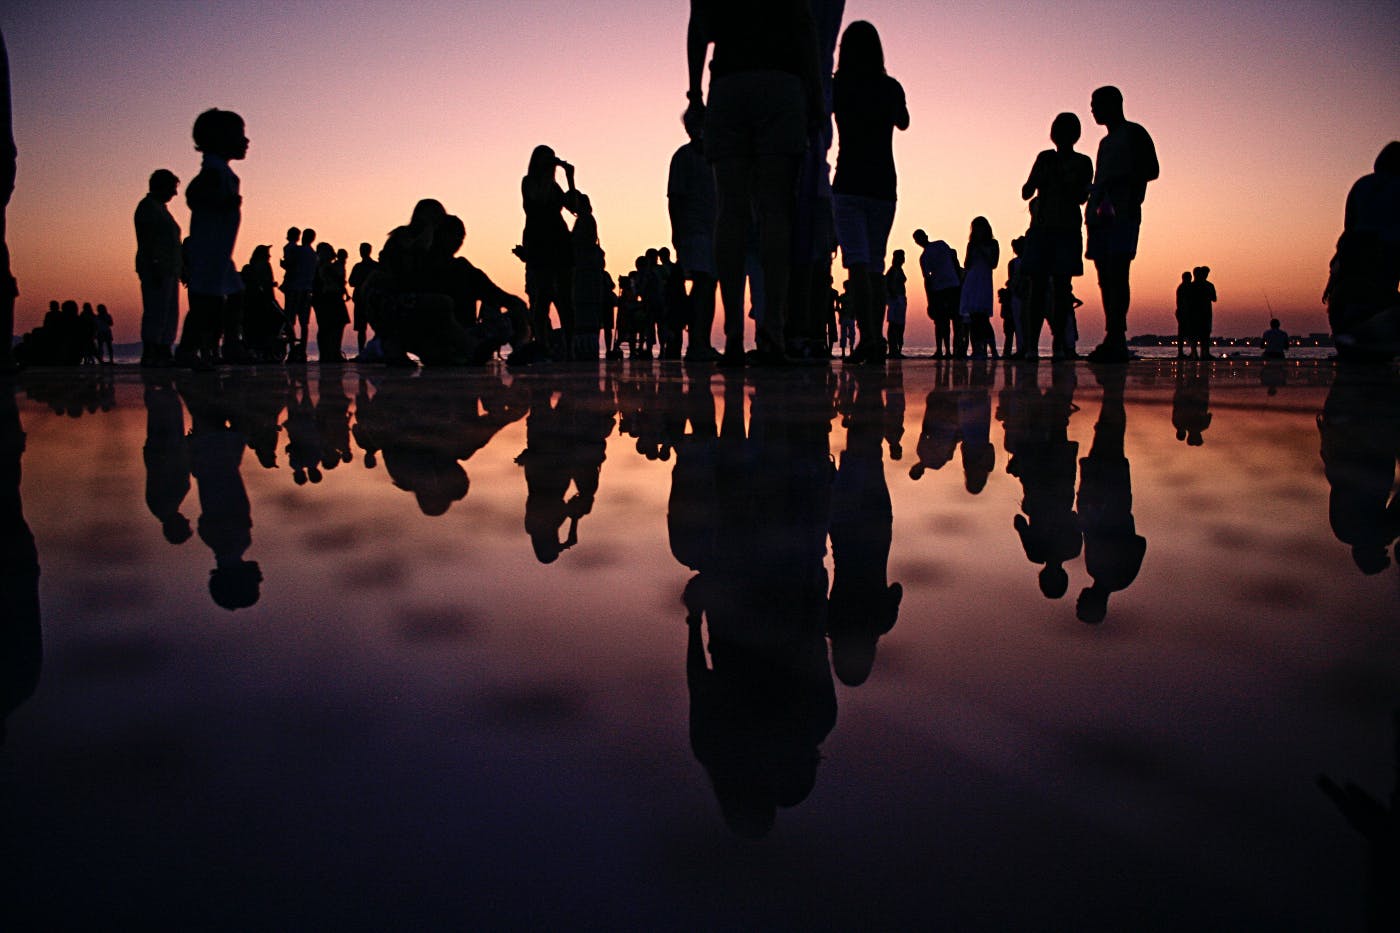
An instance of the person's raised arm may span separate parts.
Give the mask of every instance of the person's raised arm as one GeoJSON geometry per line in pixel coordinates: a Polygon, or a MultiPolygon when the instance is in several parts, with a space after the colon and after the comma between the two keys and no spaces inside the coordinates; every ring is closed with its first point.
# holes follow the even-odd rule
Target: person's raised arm
{"type": "Polygon", "coordinates": [[[702,81],[705,61],[709,46],[712,40],[708,15],[708,2],[704,0],[691,0],[690,13],[687,30],[688,100],[687,113],[694,111],[703,112],[704,104],[702,81]]]}

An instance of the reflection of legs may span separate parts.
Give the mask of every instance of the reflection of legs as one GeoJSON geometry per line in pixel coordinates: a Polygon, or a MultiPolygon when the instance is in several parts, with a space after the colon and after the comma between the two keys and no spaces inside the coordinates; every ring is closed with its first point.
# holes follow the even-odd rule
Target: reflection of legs
{"type": "Polygon", "coordinates": [[[725,353],[730,355],[742,353],[744,336],[744,299],[746,238],[751,218],[755,160],[740,157],[721,160],[714,163],[718,205],[715,239],[715,255],[724,314],[725,353]]]}

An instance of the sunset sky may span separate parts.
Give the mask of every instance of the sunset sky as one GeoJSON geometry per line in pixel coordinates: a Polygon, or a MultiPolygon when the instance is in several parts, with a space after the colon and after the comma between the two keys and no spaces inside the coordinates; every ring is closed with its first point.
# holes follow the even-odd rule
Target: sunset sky
{"type": "MultiPolygon", "coordinates": [[[[314,226],[322,238],[353,253],[361,239],[379,246],[420,197],[436,197],[468,224],[467,255],[509,290],[523,291],[523,266],[509,253],[523,226],[518,185],[533,146],[546,142],[577,167],[577,184],[592,197],[612,271],[624,271],[645,247],[669,243],[664,184],[670,155],[684,140],[679,118],[684,106],[686,0],[426,0],[422,2],[38,2],[0,9],[11,64],[19,174],[9,216],[10,245],[20,290],[16,330],[34,326],[51,298],[103,301],[114,311],[118,341],[136,340],[140,313],[131,216],[152,169],[168,166],[186,183],[198,170],[189,130],[195,114],[211,106],[238,110],[246,119],[252,149],[235,169],[243,179],[244,219],[235,258],[240,266],[257,243],[279,244],[288,225],[314,226]]],[[[1267,324],[1266,299],[1292,333],[1326,330],[1321,293],[1347,190],[1400,128],[1400,6],[1392,2],[999,2],[932,4],[910,0],[848,0],[845,20],[870,19],[882,33],[889,71],[906,89],[913,124],[894,141],[900,198],[891,245],[915,252],[909,233],[921,226],[962,250],[972,216],[985,214],[1006,250],[1028,217],[1018,191],[1056,113],[1074,110],[1086,127],[1079,148],[1092,156],[1102,133],[1089,116],[1089,93],[1103,83],[1121,87],[1128,118],[1146,125],[1157,144],[1163,175],[1148,191],[1129,332],[1172,331],[1173,292],[1182,270],[1207,263],[1219,290],[1216,333],[1257,335],[1267,324]]],[[[1075,284],[1086,339],[1102,331],[1093,269],[1075,284]]],[[[911,292],[909,345],[932,342],[921,294],[911,292]]],[[[182,188],[173,213],[189,228],[182,188]]]]}

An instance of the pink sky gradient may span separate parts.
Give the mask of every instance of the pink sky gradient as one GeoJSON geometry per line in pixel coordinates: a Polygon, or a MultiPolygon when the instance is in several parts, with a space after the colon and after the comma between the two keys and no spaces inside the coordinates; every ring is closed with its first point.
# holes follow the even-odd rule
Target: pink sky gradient
{"type": "MultiPolygon", "coordinates": [[[[235,258],[240,265],[258,243],[280,244],[286,226],[315,226],[322,238],[353,253],[361,239],[378,246],[419,197],[437,197],[468,224],[467,255],[506,288],[521,292],[524,269],[510,253],[523,225],[518,186],[533,145],[546,142],[578,167],[578,184],[593,200],[611,270],[624,271],[644,248],[669,242],[664,183],[670,154],[683,140],[686,2],[435,1],[409,4],[240,2],[41,3],[0,11],[11,60],[19,176],[9,215],[10,243],[20,289],[16,329],[33,327],[51,298],[107,302],[117,319],[117,340],[135,340],[140,316],[131,215],[152,169],[167,166],[188,182],[199,165],[188,133],[195,114],[211,105],[238,110],[247,120],[251,151],[243,164],[244,222],[235,258]]],[[[1124,90],[1126,115],[1148,127],[1158,146],[1163,178],[1149,187],[1129,331],[1171,332],[1174,288],[1183,269],[1208,263],[1219,292],[1216,332],[1254,335],[1268,324],[1264,297],[1293,333],[1326,330],[1320,296],[1347,189],[1400,130],[1400,10],[1393,3],[1223,2],[1206,3],[1000,2],[939,6],[896,0],[849,0],[845,20],[869,19],[882,31],[889,70],[906,88],[913,125],[894,141],[901,195],[891,245],[915,251],[909,234],[920,226],[962,250],[972,216],[987,215],[1006,253],[1027,220],[1019,189],[1057,111],[1074,110],[1086,128],[1079,148],[1093,156],[1101,133],[1087,111],[1091,89],[1111,82],[1124,90]]],[[[1093,270],[1075,285],[1086,339],[1102,330],[1093,270]]],[[[917,288],[911,293],[910,346],[932,342],[917,288]]],[[[184,228],[189,218],[181,196],[171,206],[184,228]]]]}

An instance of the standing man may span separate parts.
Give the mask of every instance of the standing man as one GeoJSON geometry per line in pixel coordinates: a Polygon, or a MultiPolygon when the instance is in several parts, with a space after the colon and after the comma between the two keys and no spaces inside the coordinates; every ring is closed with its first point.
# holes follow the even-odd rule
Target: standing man
{"type": "Polygon", "coordinates": [[[743,348],[745,257],[747,235],[757,217],[766,296],[765,313],[757,329],[755,362],[775,364],[786,363],[785,328],[799,162],[808,144],[808,129],[816,129],[825,117],[816,31],[807,0],[775,0],[762,4],[744,4],[729,0],[691,0],[687,37],[689,118],[704,116],[704,152],[714,168],[717,194],[715,255],[725,322],[724,365],[744,366],[743,348]],[[713,44],[708,100],[702,94],[704,63],[713,44]]]}
{"type": "Polygon", "coordinates": [[[368,299],[359,297],[361,288],[378,267],[378,263],[372,257],[372,245],[363,241],[359,246],[359,260],[349,272],[348,284],[353,290],[354,314],[353,323],[357,338],[358,355],[363,356],[367,339],[368,320],[369,316],[368,299]]]}
{"type": "Polygon", "coordinates": [[[0,373],[14,368],[12,351],[14,324],[14,304],[18,293],[17,284],[11,272],[9,252],[6,241],[5,212],[15,185],[17,150],[13,136],[12,127],[8,59],[3,37],[0,32],[0,373]]]}
{"type": "Polygon", "coordinates": [[[1152,138],[1142,126],[1124,119],[1122,93],[1114,86],[1104,86],[1091,94],[1091,108],[1095,121],[1107,129],[1099,145],[1087,213],[1088,239],[1086,256],[1094,262],[1097,270],[1105,317],[1105,339],[1089,356],[1089,361],[1107,363],[1126,362],[1130,357],[1126,340],[1127,315],[1130,302],[1129,269],[1136,254],[1146,185],[1159,177],[1159,165],[1152,138]]]}
{"type": "Polygon", "coordinates": [[[166,207],[178,191],[179,178],[168,169],[156,169],[149,178],[148,193],[138,204],[134,214],[134,223],[137,241],[136,272],[141,283],[142,303],[141,335],[143,348],[140,365],[146,367],[166,365],[172,360],[171,352],[178,326],[178,293],[182,258],[180,226],[166,207]]]}

